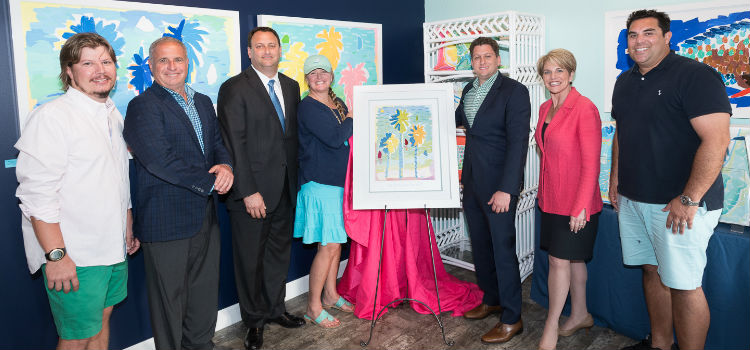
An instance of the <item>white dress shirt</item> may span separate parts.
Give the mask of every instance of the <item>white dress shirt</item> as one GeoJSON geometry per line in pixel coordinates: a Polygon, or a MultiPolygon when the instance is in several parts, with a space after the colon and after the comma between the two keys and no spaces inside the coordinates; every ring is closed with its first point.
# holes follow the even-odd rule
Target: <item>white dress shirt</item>
{"type": "Polygon", "coordinates": [[[279,82],[278,70],[274,76],[270,78],[261,72],[251,65],[251,66],[255,71],[261,80],[265,89],[270,97],[270,91],[268,87],[268,82],[272,79],[274,80],[274,91],[275,91],[282,108],[284,116],[286,120],[286,113],[284,100],[283,93],[281,89],[280,80],[279,82]]]}
{"type": "Polygon", "coordinates": [[[122,136],[123,119],[110,98],[104,103],[99,103],[71,86],[64,95],[33,110],[15,147],[20,151],[17,161],[16,173],[19,185],[15,194],[20,200],[25,251],[30,272],[34,274],[46,260],[31,224],[30,217],[49,223],[59,223],[67,253],[77,266],[111,265],[124,261],[125,253],[126,215],[130,205],[129,176],[127,147],[122,136]]]}

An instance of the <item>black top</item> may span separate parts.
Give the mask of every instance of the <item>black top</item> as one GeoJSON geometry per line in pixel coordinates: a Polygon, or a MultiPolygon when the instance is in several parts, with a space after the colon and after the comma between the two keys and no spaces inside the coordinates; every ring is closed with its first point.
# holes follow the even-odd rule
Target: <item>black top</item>
{"type": "MultiPolygon", "coordinates": [[[[344,187],[350,147],[348,140],[353,132],[353,121],[350,117],[342,121],[343,117],[339,115],[338,111],[329,107],[309,96],[301,101],[298,106],[298,124],[299,146],[298,154],[299,160],[299,169],[298,182],[300,186],[310,181],[314,181],[321,184],[344,187]]],[[[349,111],[345,108],[345,114],[349,111]]]]}
{"type": "Polygon", "coordinates": [[[542,128],[541,137],[543,144],[545,141],[545,136],[547,128],[548,127],[550,123],[545,121],[543,124],[542,128]]]}
{"type": "MultiPolygon", "coordinates": [[[[656,204],[665,204],[682,194],[690,175],[695,154],[701,141],[689,121],[693,118],[717,112],[733,113],[720,75],[712,68],[704,64],[670,52],[660,63],[643,76],[636,65],[619,76],[614,88],[612,102],[612,118],[616,119],[619,150],[619,180],[618,193],[637,201],[656,204]]],[[[708,211],[723,207],[723,182],[720,174],[700,201],[706,203],[708,211]]]]}

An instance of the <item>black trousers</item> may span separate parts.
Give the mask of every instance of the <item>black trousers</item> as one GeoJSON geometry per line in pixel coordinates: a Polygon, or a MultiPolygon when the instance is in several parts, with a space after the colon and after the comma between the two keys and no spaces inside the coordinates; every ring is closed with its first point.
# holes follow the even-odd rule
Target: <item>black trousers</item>
{"type": "Polygon", "coordinates": [[[265,219],[254,219],[244,210],[230,210],[235,278],[242,319],[247,328],[261,328],[270,319],[278,317],[286,311],[284,302],[286,281],[289,267],[294,213],[286,184],[279,203],[273,212],[267,212],[265,219]]]}
{"type": "Polygon", "coordinates": [[[209,197],[202,226],[199,232],[190,238],[163,242],[146,242],[142,244],[144,254],[147,288],[153,333],[156,349],[213,349],[213,338],[217,320],[219,278],[220,232],[213,199],[209,197]]]}
{"type": "Polygon", "coordinates": [[[503,307],[501,321],[506,324],[514,324],[520,320],[522,300],[519,266],[516,250],[516,239],[515,216],[518,197],[511,196],[509,211],[504,213],[494,213],[487,203],[491,198],[480,198],[473,190],[470,184],[465,183],[463,200],[464,212],[467,221],[478,285],[484,292],[483,303],[493,306],[498,305],[503,307]]]}

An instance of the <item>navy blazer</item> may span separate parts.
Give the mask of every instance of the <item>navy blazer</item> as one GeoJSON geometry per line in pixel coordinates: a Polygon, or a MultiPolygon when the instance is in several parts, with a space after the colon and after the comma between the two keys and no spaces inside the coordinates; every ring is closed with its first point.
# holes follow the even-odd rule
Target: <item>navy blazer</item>
{"type": "Polygon", "coordinates": [[[133,203],[134,233],[142,242],[155,242],[189,238],[199,231],[204,220],[208,196],[217,196],[212,190],[216,175],[207,172],[215,164],[231,164],[230,156],[223,143],[213,105],[209,97],[196,92],[194,96],[194,103],[201,120],[205,154],[201,150],[195,130],[188,116],[169,92],[155,82],[152,86],[128,103],[123,134],[135,160],[135,203],[133,203]]]}
{"type": "Polygon", "coordinates": [[[530,130],[530,99],[528,89],[519,82],[499,74],[496,80],[478,110],[472,126],[470,128],[464,112],[464,98],[469,90],[473,88],[472,83],[467,84],[463,91],[462,99],[455,112],[456,126],[466,125],[466,141],[462,174],[462,183],[470,182],[475,193],[484,201],[488,201],[496,191],[502,191],[518,197],[522,184],[530,130]]]}

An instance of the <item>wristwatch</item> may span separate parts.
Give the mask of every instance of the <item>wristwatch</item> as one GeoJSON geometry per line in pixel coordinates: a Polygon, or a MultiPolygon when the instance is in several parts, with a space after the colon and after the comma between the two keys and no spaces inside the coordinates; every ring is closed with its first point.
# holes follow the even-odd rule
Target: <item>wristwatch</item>
{"type": "Polygon", "coordinates": [[[55,262],[61,260],[66,254],[66,249],[64,248],[55,248],[53,249],[47,253],[45,255],[46,260],[50,261],[51,262],[55,262]]]}
{"type": "Polygon", "coordinates": [[[695,202],[688,196],[683,194],[681,195],[680,196],[680,200],[683,205],[690,206],[699,206],[700,204],[699,202],[695,202]]]}

